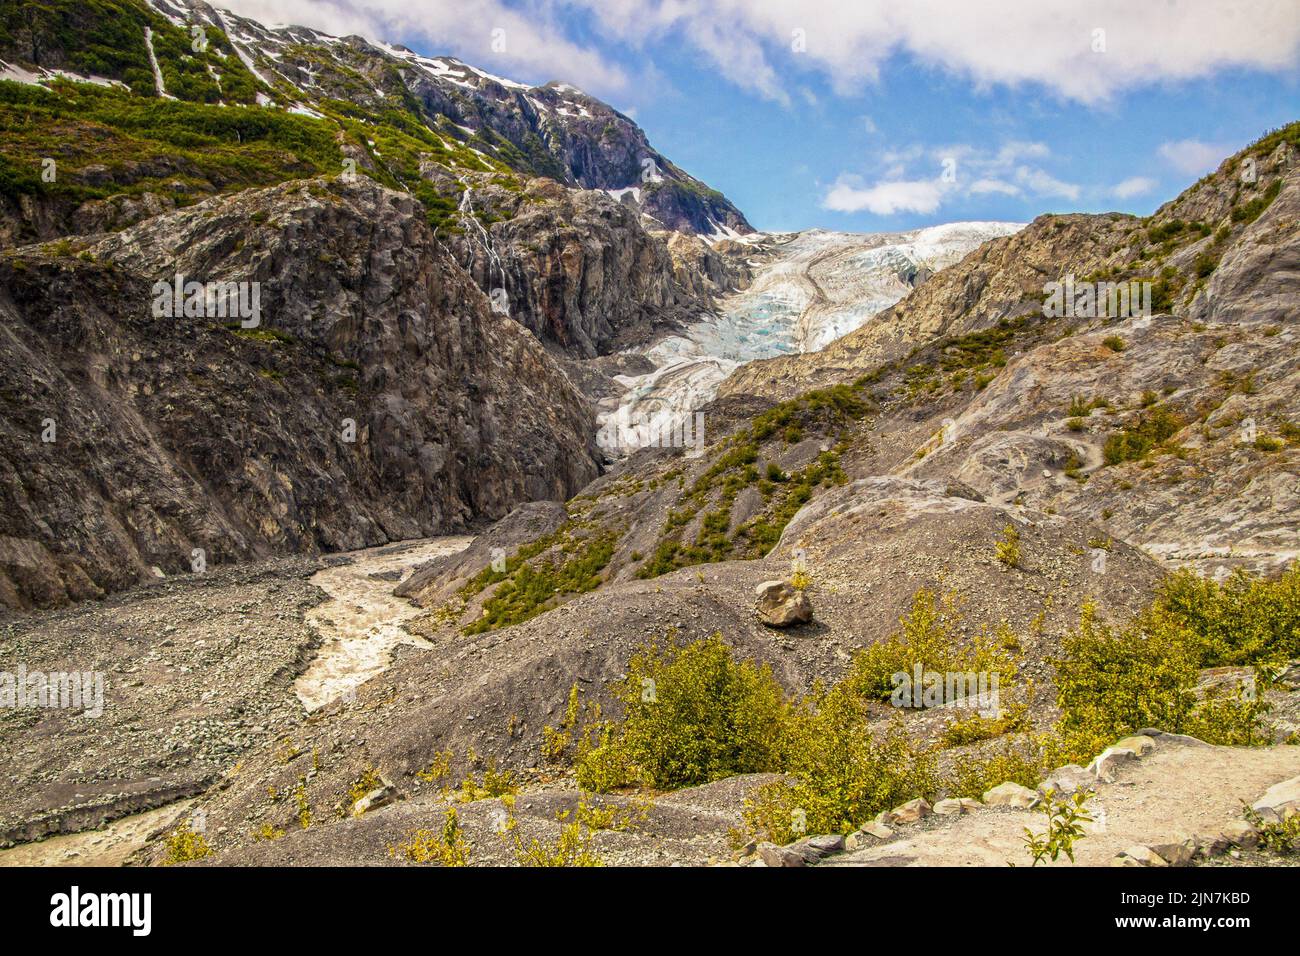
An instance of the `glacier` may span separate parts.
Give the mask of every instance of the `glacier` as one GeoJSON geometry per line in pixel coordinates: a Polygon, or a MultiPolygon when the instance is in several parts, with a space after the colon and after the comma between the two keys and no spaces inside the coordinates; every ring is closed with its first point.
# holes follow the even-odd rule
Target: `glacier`
{"type": "Polygon", "coordinates": [[[597,413],[598,443],[608,454],[619,456],[646,445],[665,446],[664,436],[680,434],[683,422],[714,397],[721,382],[743,363],[790,353],[816,351],[870,321],[873,316],[900,300],[929,275],[955,263],[987,240],[1017,233],[1024,223],[975,221],[943,224],[905,232],[851,233],[814,229],[790,233],[756,233],[727,240],[752,247],[755,275],[748,287],[721,300],[717,312],[704,314],[681,332],[663,337],[649,346],[628,350],[649,360],[654,370],[643,374],[615,376],[621,394],[603,401],[597,413]]]}

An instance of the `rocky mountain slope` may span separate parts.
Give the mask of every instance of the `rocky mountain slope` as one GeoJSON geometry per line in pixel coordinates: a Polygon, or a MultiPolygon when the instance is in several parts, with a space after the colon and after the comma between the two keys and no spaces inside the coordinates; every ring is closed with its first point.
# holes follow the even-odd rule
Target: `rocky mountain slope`
{"type": "MultiPolygon", "coordinates": [[[[1090,713],[1172,685],[1183,708],[1158,712],[1174,729],[1196,716],[1202,733],[1227,739],[1201,756],[1159,743],[1152,765],[1203,783],[1228,776],[1261,791],[1295,775],[1293,744],[1300,730],[1294,570],[1264,606],[1235,583],[1229,605],[1191,605],[1190,612],[1258,623],[1275,657],[1258,658],[1258,645],[1225,643],[1231,663],[1211,666],[1155,641],[1170,639],[1152,605],[1169,567],[1147,536],[1213,522],[1260,543],[1226,559],[1271,573],[1287,554],[1286,518],[1294,512],[1294,338],[1286,303],[1295,279],[1295,125],[1252,146],[1264,180],[1233,192],[1231,163],[1170,206],[1205,209],[1212,222],[1070,217],[1060,229],[1047,220],[985,245],[923,284],[849,339],[871,343],[822,370],[815,353],[770,366],[804,370],[826,386],[783,399],[729,393],[705,407],[711,434],[702,454],[645,448],[567,499],[518,507],[465,548],[401,568],[401,553],[356,555],[350,582],[383,590],[383,602],[352,592],[360,614],[397,596],[419,604],[387,669],[296,722],[277,709],[257,723],[208,700],[209,723],[177,729],[174,754],[151,762],[111,757],[86,788],[79,767],[26,766],[4,825],[9,835],[76,830],[93,818],[173,799],[162,773],[201,791],[192,822],[152,833],[137,861],[427,863],[448,839],[474,864],[579,859],[570,838],[612,863],[778,862],[815,848],[758,844],[764,832],[787,844],[795,817],[786,805],[755,819],[789,781],[846,772],[870,809],[834,823],[815,856],[853,829],[854,848],[834,863],[911,862],[956,854],[963,833],[986,834],[997,854],[1012,853],[1022,824],[999,799],[1061,779],[1086,780],[1123,819],[1090,846],[1109,862],[1121,838],[1162,846],[1175,839],[1176,816],[1220,826],[1235,790],[1189,793],[1163,815],[1150,778],[1126,792],[1097,767],[1127,764],[1113,752],[1086,770],[1117,733],[1070,764],[1040,743],[1069,714],[1071,685],[1143,675],[1138,685],[1084,695],[1090,713]],[[591,779],[578,758],[608,746],[635,705],[626,685],[652,642],[697,648],[714,634],[787,697],[770,722],[811,728],[785,756],[698,786],[628,789],[620,777],[591,779]],[[965,705],[901,708],[856,688],[864,659],[900,646],[985,649],[984,664],[957,662],[966,671],[1013,659],[996,716],[971,715],[965,705]],[[1122,234],[1132,257],[1140,240],[1165,287],[1155,316],[1089,320],[1045,314],[1029,274],[1078,261],[1122,234]],[[920,794],[959,809],[950,840],[933,821],[903,835],[876,836],[895,804],[920,794]],[[776,583],[810,599],[812,619],[774,628],[756,614],[756,591],[776,583]],[[968,304],[915,316],[935,333],[907,342],[905,320],[921,302],[968,304]],[[1082,642],[1109,665],[1063,671],[1082,642]],[[1243,443],[1238,411],[1255,419],[1255,441],[1243,443]],[[1084,251],[1073,261],[1063,235],[1073,228],[1084,251]],[[213,748],[214,727],[230,728],[228,751],[213,748]],[[201,853],[182,841],[201,825],[201,853]],[[1225,289],[1247,308],[1216,301],[1225,289]],[[221,773],[207,754],[230,755],[221,773]]],[[[202,621],[164,633],[166,607],[192,608],[190,588],[257,584],[216,578],[167,582],[161,606],[144,591],[112,600],[145,613],[138,642],[104,658],[111,680],[125,682],[160,659],[215,674],[225,656],[208,648],[202,621]]],[[[63,648],[91,607],[9,622],[10,640],[63,648]]],[[[18,748],[36,748],[45,730],[69,747],[75,730],[41,718],[4,725],[18,748]]],[[[134,266],[151,260],[153,245],[127,230],[97,246],[134,266]]],[[[100,736],[96,754],[130,753],[141,717],[100,736]]],[[[305,570],[278,570],[262,587],[300,582],[305,570]]],[[[830,796],[801,789],[810,818],[830,796]]],[[[733,671],[688,688],[732,687],[733,671]]],[[[290,628],[275,653],[293,653],[300,636],[290,628]]],[[[656,695],[686,693],[663,674],[656,695]]],[[[1121,733],[1152,727],[1143,710],[1121,733]]],[[[677,728],[670,710],[651,742],[677,728]]],[[[708,723],[709,709],[675,714],[708,723]]],[[[925,816],[913,800],[900,816],[925,816]]]]}
{"type": "Polygon", "coordinates": [[[651,149],[632,121],[562,83],[532,89],[458,63],[352,37],[340,40],[298,26],[274,29],[201,3],[91,2],[8,7],[0,18],[0,127],[0,230],[7,389],[2,417],[13,448],[5,457],[0,602],[21,608],[99,596],[150,575],[190,569],[197,548],[211,565],[287,552],[343,549],[460,529],[500,517],[522,500],[568,497],[597,474],[590,396],[608,385],[607,372],[587,361],[677,326],[747,277],[696,238],[693,230],[749,230],[735,208],[651,149]],[[152,311],[154,282],[180,281],[256,285],[263,313],[246,327],[210,313],[162,321],[152,311]],[[657,181],[641,182],[644,159],[657,181]]]}
{"type": "MultiPolygon", "coordinates": [[[[69,833],[178,800],[194,802],[141,837],[135,863],[590,863],[814,862],[845,848],[834,864],[964,859],[953,843],[987,840],[977,862],[1005,863],[1041,790],[1076,783],[1123,815],[1085,861],[1180,853],[1170,817],[1216,828],[1236,800],[1293,787],[1300,727],[1300,570],[1295,561],[1300,416],[1294,304],[1300,281],[1300,123],[1267,135],[1150,217],[1057,215],[993,238],[933,275],[874,240],[804,234],[783,273],[773,237],[746,237],[721,207],[668,206],[610,171],[636,152],[591,136],[598,110],[563,86],[526,90],[444,58],[229,19],[202,58],[157,56],[209,7],[124,3],[125,18],[94,1],[56,19],[4,20],[6,62],[23,83],[2,83],[7,245],[1,252],[0,600],[22,609],[108,594],[102,602],[0,617],[0,641],[47,671],[95,668],[112,693],[101,724],[64,709],[3,708],[0,735],[17,768],[0,785],[0,842],[69,833]],[[608,464],[596,448],[591,398],[655,367],[639,349],[700,310],[744,300],[780,313],[791,343],[856,324],[884,286],[903,297],[827,348],[742,365],[706,407],[703,446],[645,449],[608,464]],[[1072,272],[1080,282],[1149,281],[1150,315],[1062,315],[1047,308],[1050,283],[1072,272]],[[179,275],[258,288],[258,322],[211,314],[206,290],[190,312],[159,314],[156,297],[179,275]],[[941,702],[899,704],[887,686],[914,663],[932,672],[1005,678],[993,709],[963,692],[941,702]],[[109,20],[121,29],[117,55],[75,38],[109,20]],[[36,172],[52,150],[68,175],[46,182],[36,172]],[[1153,771],[1180,781],[1177,797],[1158,800],[1153,771]],[[52,70],[90,71],[108,85],[70,83],[52,70]],[[531,125],[532,98],[563,118],[531,125]],[[418,536],[435,540],[319,557],[418,536]],[[925,822],[941,799],[956,821],[925,822]],[[1167,576],[1181,562],[1213,574],[1167,576]],[[1196,730],[1216,747],[1168,736],[1196,730]]],[[[1267,805],[1254,834],[1298,810],[1290,797],[1267,805]]]]}
{"type": "Polygon", "coordinates": [[[439,244],[413,198],[370,182],[313,181],[244,192],[168,213],[117,233],[5,251],[0,260],[4,379],[3,596],[7,605],[41,606],[100,595],[151,573],[192,571],[195,548],[213,565],[276,553],[344,549],[468,527],[477,520],[502,516],[520,500],[567,497],[598,473],[589,410],[568,379],[524,327],[499,314],[439,244]],[[261,325],[244,329],[239,319],[154,315],[154,284],[177,276],[261,284],[261,325]]]}
{"type": "Polygon", "coordinates": [[[811,387],[856,380],[871,394],[889,393],[896,412],[884,426],[898,442],[889,469],[900,476],[959,479],[992,498],[1104,523],[1110,533],[1180,562],[1216,567],[1277,568],[1293,561],[1300,549],[1292,516],[1300,504],[1300,469],[1295,460],[1300,418],[1294,302],[1300,290],[1300,172],[1294,123],[1239,154],[1145,221],[1118,215],[1041,217],[1017,235],[989,242],[859,329],[818,352],[750,363],[721,385],[720,394],[781,398],[811,387]],[[1151,316],[1045,316],[1046,286],[1071,274],[1080,282],[1151,282],[1151,316]],[[1241,179],[1247,157],[1258,171],[1253,182],[1241,179]]]}
{"type": "MultiPolygon", "coordinates": [[[[67,75],[128,87],[137,96],[201,103],[258,106],[326,120],[339,134],[344,153],[381,178],[413,187],[424,174],[403,136],[423,140],[434,152],[455,155],[446,168],[504,168],[525,177],[543,176],[574,188],[608,190],[665,228],[695,233],[749,232],[744,216],[719,193],[694,179],[649,145],[644,134],[629,118],[561,81],[534,88],[496,76],[449,57],[425,58],[407,49],[353,37],[337,38],[300,26],[274,28],[196,0],[59,1],[12,7],[0,22],[0,57],[7,65],[7,79],[67,75]],[[203,30],[203,49],[194,49],[191,30],[203,30]]],[[[455,208],[458,190],[440,188],[431,205],[455,208]]]]}

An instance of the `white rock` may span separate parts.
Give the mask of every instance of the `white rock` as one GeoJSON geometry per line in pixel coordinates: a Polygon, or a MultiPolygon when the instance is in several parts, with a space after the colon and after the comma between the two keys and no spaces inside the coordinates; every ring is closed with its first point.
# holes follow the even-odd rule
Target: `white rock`
{"type": "Polygon", "coordinates": [[[1262,797],[1253,804],[1253,809],[1261,813],[1266,810],[1272,810],[1284,819],[1294,813],[1300,812],[1300,775],[1277,784],[1269,788],[1262,797]]]}
{"type": "Polygon", "coordinates": [[[982,806],[980,802],[971,798],[950,798],[941,800],[934,804],[933,811],[936,815],[958,815],[970,812],[982,806]]]}
{"type": "Polygon", "coordinates": [[[1076,764],[1068,764],[1054,770],[1038,787],[1038,791],[1045,793],[1049,788],[1058,796],[1073,794],[1078,791],[1090,789],[1095,780],[1095,776],[1087,769],[1076,764]]]}
{"type": "Polygon", "coordinates": [[[1114,748],[1109,748],[1091,762],[1087,768],[1100,782],[1109,783],[1115,781],[1118,768],[1126,764],[1138,760],[1137,754],[1131,750],[1118,750],[1114,748]]]}
{"type": "Polygon", "coordinates": [[[1037,801],[1039,796],[1036,792],[1013,782],[1008,781],[989,790],[983,796],[983,803],[989,806],[1009,806],[1023,809],[1032,807],[1037,801]]]}
{"type": "Polygon", "coordinates": [[[392,802],[396,794],[395,788],[384,786],[370,791],[357,800],[352,807],[353,816],[360,816],[367,812],[377,809],[392,802]]]}

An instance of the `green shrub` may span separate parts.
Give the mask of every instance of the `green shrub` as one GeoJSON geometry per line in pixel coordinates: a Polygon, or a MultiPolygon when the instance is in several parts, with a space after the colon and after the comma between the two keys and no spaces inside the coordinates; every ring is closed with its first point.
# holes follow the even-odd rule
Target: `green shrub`
{"type": "Polygon", "coordinates": [[[1072,863],[1075,859],[1073,848],[1076,841],[1086,836],[1087,832],[1081,824],[1093,821],[1085,802],[1093,794],[1089,791],[1080,791],[1065,797],[1057,798],[1053,790],[1048,789],[1039,808],[1045,815],[1046,828],[1042,834],[1037,834],[1029,828],[1025,828],[1026,839],[1025,844],[1034,866],[1049,860],[1055,862],[1063,852],[1072,863]]]}
{"type": "Polygon", "coordinates": [[[1010,568],[1019,568],[1021,560],[1020,534],[1013,524],[1008,523],[1002,533],[1002,538],[995,543],[995,554],[999,562],[1010,568]]]}
{"type": "Polygon", "coordinates": [[[1185,425],[1185,421],[1177,413],[1163,405],[1154,405],[1142,412],[1136,422],[1123,428],[1109,436],[1103,448],[1103,457],[1106,464],[1113,465],[1128,461],[1142,460],[1169,440],[1185,425]]]}
{"type": "Polygon", "coordinates": [[[791,710],[785,759],[786,779],[763,786],[745,803],[744,818],[750,832],[783,845],[806,833],[849,832],[880,812],[917,797],[933,795],[939,787],[932,754],[911,742],[898,724],[882,735],[873,735],[868,723],[867,703],[843,682],[825,692],[815,691],[791,710]]]}
{"type": "Polygon", "coordinates": [[[1087,418],[1094,408],[1105,407],[1109,404],[1106,399],[1095,397],[1089,400],[1080,395],[1076,395],[1072,399],[1067,414],[1073,418],[1087,418]]]}
{"type": "Polygon", "coordinates": [[[522,867],[599,867],[605,865],[600,857],[590,849],[591,830],[579,822],[574,822],[564,826],[554,844],[545,844],[535,838],[526,846],[516,837],[516,860],[522,867]]]}
{"type": "Polygon", "coordinates": [[[1280,177],[1273,181],[1261,195],[1246,203],[1233,208],[1231,215],[1232,221],[1244,224],[1249,224],[1259,217],[1277,197],[1280,192],[1282,181],[1280,177]]]}
{"type": "Polygon", "coordinates": [[[1036,740],[1024,741],[1007,741],[998,750],[978,756],[963,756],[954,766],[952,773],[944,782],[944,788],[951,796],[981,799],[985,792],[1005,782],[1014,782],[1031,789],[1035,788],[1049,768],[1042,746],[1036,740]]]}
{"type": "Polygon", "coordinates": [[[1258,577],[1239,570],[1222,582],[1202,577],[1188,570],[1177,571],[1164,581],[1157,595],[1156,605],[1192,635],[1195,644],[1197,667],[1258,665],[1276,667],[1283,661],[1300,657],[1300,562],[1296,562],[1275,580],[1258,577]]]}
{"type": "Polygon", "coordinates": [[[210,855],[213,851],[203,835],[192,830],[190,824],[186,822],[171,832],[165,840],[165,855],[162,865],[171,865],[201,859],[210,855]]]}
{"type": "Polygon", "coordinates": [[[614,690],[623,707],[622,721],[608,728],[597,745],[580,754],[576,767],[579,784],[589,790],[607,790],[616,785],[640,783],[663,790],[705,783],[731,775],[770,770],[778,763],[785,708],[784,696],[767,665],[736,661],[719,634],[682,646],[647,645],[630,659],[627,675],[614,690]]]}
{"type": "Polygon", "coordinates": [[[594,590],[603,581],[602,572],[612,558],[619,536],[613,529],[589,530],[584,536],[571,532],[561,539],[559,534],[542,539],[548,549],[553,542],[562,541],[561,556],[552,555],[532,561],[544,549],[535,542],[507,560],[506,572],[500,574],[488,567],[462,589],[463,593],[477,593],[495,580],[502,582],[483,604],[483,615],[462,629],[465,635],[477,634],[529,620],[554,606],[562,596],[594,590]]]}
{"type": "Polygon", "coordinates": [[[923,672],[951,673],[997,673],[1000,683],[1013,677],[1016,669],[1008,648],[1012,643],[1009,631],[1003,628],[992,634],[986,631],[969,636],[962,635],[960,618],[950,599],[942,608],[934,591],[921,589],[914,594],[911,612],[900,620],[900,628],[885,639],[857,652],[844,681],[857,694],[867,700],[889,701],[894,697],[896,685],[894,674],[906,674],[910,679],[919,665],[923,672]]]}
{"type": "Polygon", "coordinates": [[[1261,722],[1268,705],[1250,693],[1197,699],[1196,689],[1199,671],[1207,659],[1207,637],[1188,624],[1191,615],[1174,613],[1158,601],[1125,627],[1116,629],[1098,620],[1095,605],[1085,604],[1078,627],[1063,640],[1063,656],[1054,662],[1061,719],[1057,726],[1064,757],[1084,763],[1119,738],[1143,727],[1158,727],[1169,732],[1194,734],[1212,743],[1260,743],[1261,722]]]}
{"type": "Polygon", "coordinates": [[[439,832],[424,828],[415,829],[403,843],[388,846],[391,857],[404,857],[414,863],[434,863],[449,867],[468,866],[471,849],[464,839],[459,820],[459,814],[455,807],[449,807],[446,811],[442,828],[439,832]]]}

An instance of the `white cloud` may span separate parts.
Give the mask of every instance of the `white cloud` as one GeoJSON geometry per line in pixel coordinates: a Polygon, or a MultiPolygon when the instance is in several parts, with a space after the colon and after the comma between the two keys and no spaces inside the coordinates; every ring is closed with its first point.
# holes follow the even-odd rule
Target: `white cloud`
{"type": "Polygon", "coordinates": [[[842,174],[827,191],[822,202],[823,208],[848,213],[867,211],[879,215],[907,212],[928,214],[957,198],[996,195],[1015,197],[1058,197],[1077,202],[1082,193],[1082,187],[1055,177],[1045,169],[1028,161],[1050,159],[1051,149],[1044,143],[1010,139],[997,145],[979,146],[967,142],[928,147],[913,143],[898,144],[876,156],[874,184],[866,186],[861,176],[842,174]]]}
{"type": "Polygon", "coordinates": [[[566,22],[574,8],[586,8],[604,38],[637,48],[663,40],[692,48],[707,58],[720,75],[740,87],[787,105],[801,101],[795,77],[804,70],[822,73],[840,94],[856,94],[876,80],[885,61],[900,52],[983,87],[1032,83],[1076,101],[1094,104],[1133,87],[1210,75],[1222,69],[1245,68],[1292,74],[1300,63],[1300,19],[1293,0],[1179,0],[1178,4],[1121,0],[1001,0],[995,13],[971,0],[715,0],[691,3],[675,0],[395,0],[218,0],[218,4],[266,21],[298,23],[333,33],[360,33],[376,40],[409,37],[498,73],[533,82],[562,78],[605,97],[626,91],[631,82],[625,68],[587,44],[575,43],[566,22]],[[491,30],[506,30],[506,51],[491,50],[491,30]],[[1093,30],[1105,30],[1105,52],[1094,52],[1093,30]],[[805,40],[797,53],[791,38],[800,29],[805,40]]]}
{"type": "Polygon", "coordinates": [[[852,213],[865,210],[877,215],[890,215],[900,212],[911,212],[925,214],[933,213],[939,208],[943,190],[938,182],[931,180],[901,180],[881,182],[868,187],[860,186],[854,177],[841,176],[833,185],[823,200],[823,207],[834,211],[852,213]]]}
{"type": "Polygon", "coordinates": [[[981,178],[972,183],[969,190],[972,194],[979,195],[994,193],[1012,196],[1021,195],[1021,190],[1016,186],[1003,180],[992,178],[981,178]]]}
{"type": "Polygon", "coordinates": [[[824,73],[840,93],[856,93],[875,80],[884,61],[899,51],[982,86],[1034,83],[1079,102],[1096,103],[1133,87],[1206,76],[1230,67],[1293,73],[1300,61],[1300,19],[1293,0],[1188,0],[1135,3],[1129,0],[1000,0],[996,10],[969,0],[716,0],[688,4],[680,0],[570,0],[591,10],[607,32],[636,47],[669,35],[698,49],[731,81],[775,100],[788,101],[788,76],[808,68],[824,73]],[[1104,52],[1096,52],[1095,30],[1104,30],[1104,52]],[[794,30],[803,31],[799,52],[791,42],[794,30]]]}
{"type": "Polygon", "coordinates": [[[1059,180],[1040,169],[1026,166],[1021,166],[1016,169],[1015,176],[1017,182],[1023,185],[1038,196],[1049,197],[1060,197],[1074,201],[1078,199],[1081,192],[1080,186],[1059,180]]]}
{"type": "Polygon", "coordinates": [[[520,81],[536,83],[561,80],[606,97],[627,90],[630,84],[626,71],[592,48],[569,41],[545,0],[531,0],[516,11],[499,0],[361,0],[216,0],[215,5],[265,23],[302,25],[335,35],[358,34],[372,41],[427,42],[431,52],[453,54],[471,64],[520,81]],[[504,30],[504,50],[493,48],[494,30],[504,30]]]}
{"type": "Polygon", "coordinates": [[[1136,176],[1125,179],[1111,188],[1111,193],[1115,198],[1127,199],[1146,194],[1153,190],[1158,184],[1156,180],[1150,177],[1136,176]]]}
{"type": "Polygon", "coordinates": [[[1193,139],[1165,142],[1158,149],[1159,155],[1179,172],[1191,176],[1198,176],[1213,170],[1229,155],[1235,151],[1235,147],[1227,144],[1215,144],[1193,139]]]}

